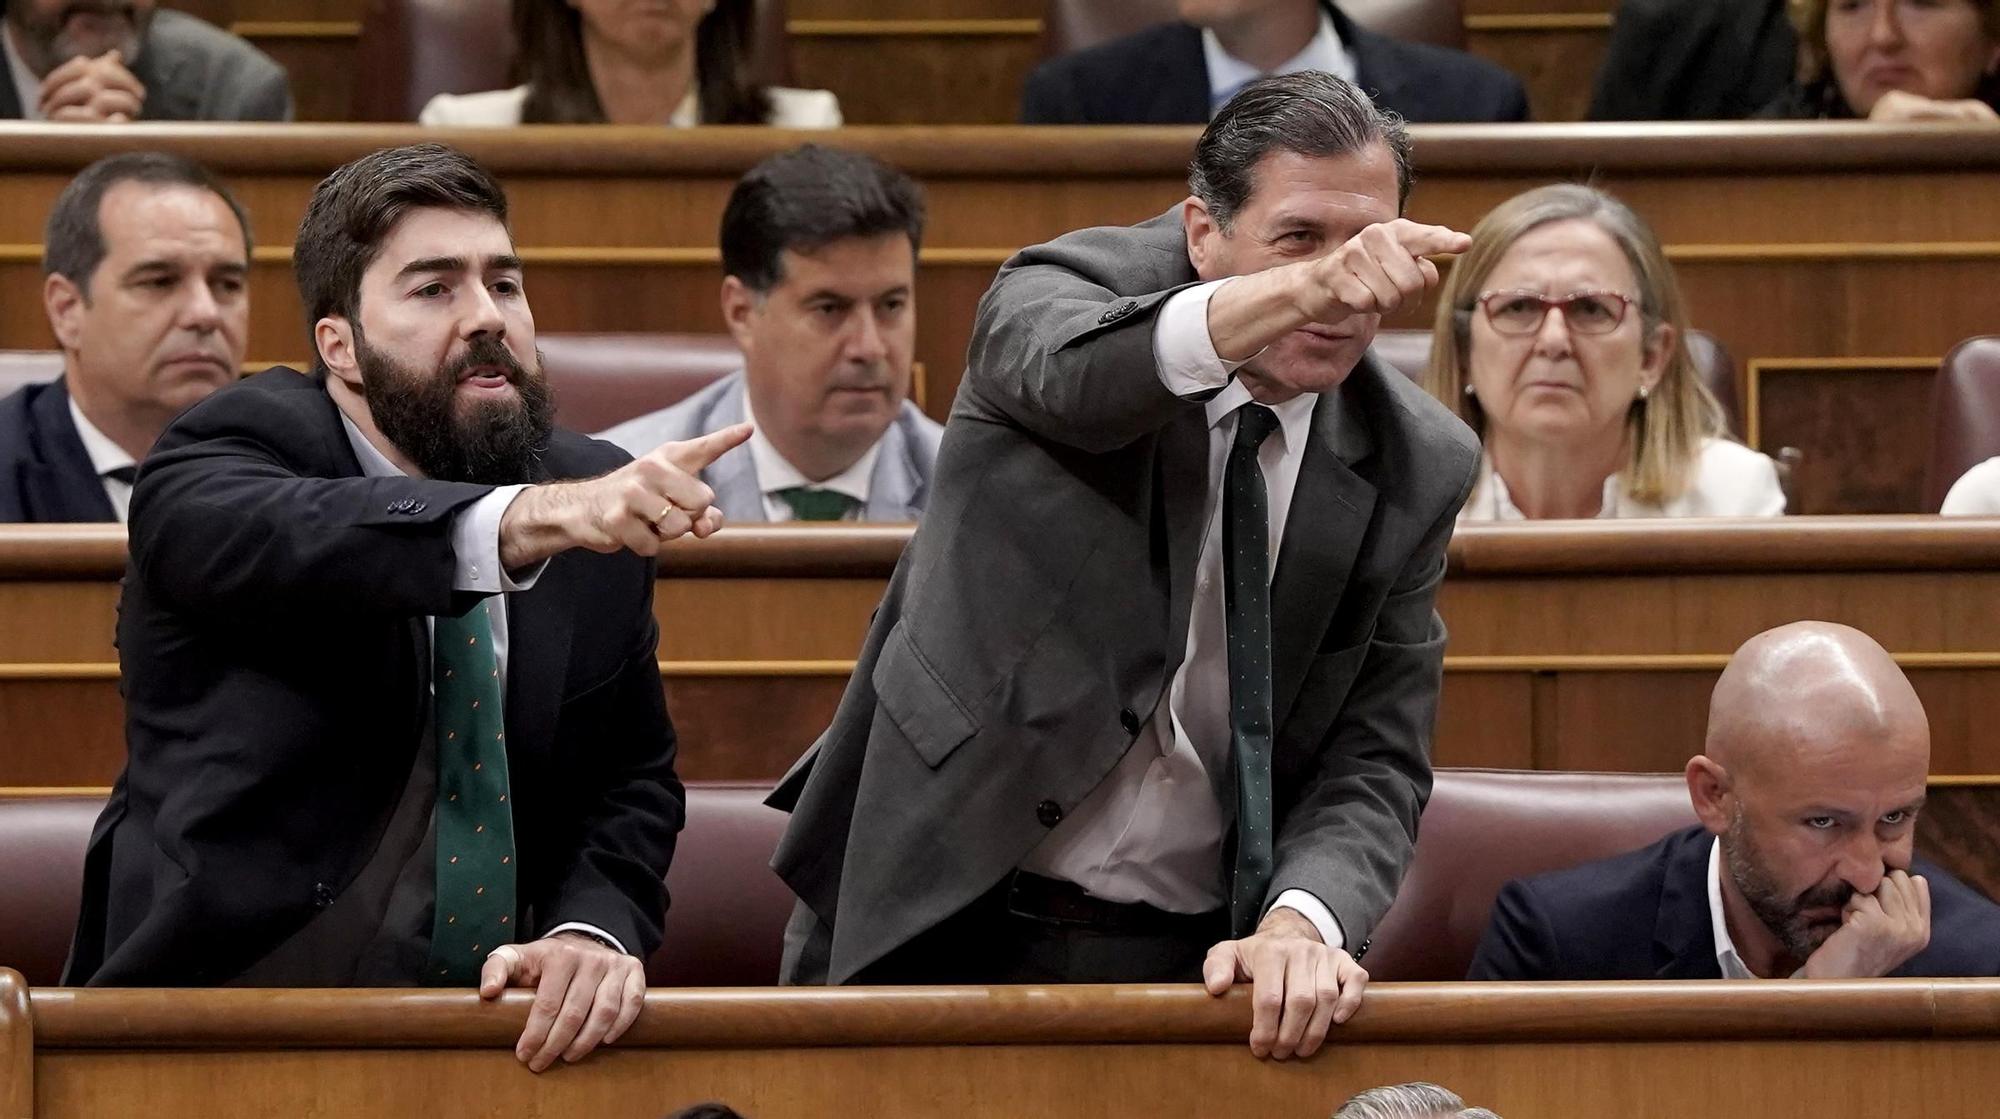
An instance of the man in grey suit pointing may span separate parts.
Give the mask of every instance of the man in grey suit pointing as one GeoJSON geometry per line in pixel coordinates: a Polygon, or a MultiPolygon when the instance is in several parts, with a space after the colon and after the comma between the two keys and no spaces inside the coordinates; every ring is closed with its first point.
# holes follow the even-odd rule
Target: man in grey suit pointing
{"type": "Polygon", "coordinates": [[[1431,782],[1428,754],[1445,636],[1433,607],[1454,517],[1474,478],[1478,452],[1470,431],[1367,350],[1382,314],[1417,300],[1438,278],[1425,254],[1464,251],[1465,235],[1398,219],[1409,176],[1402,124],[1342,80],[1312,71],[1254,82],[1224,107],[1197,143],[1188,200],[1139,227],[1086,229],[1016,255],[985,295],[940,456],[931,505],[892,579],[834,722],[772,796],[794,815],[773,864],[801,899],[787,934],[785,975],[792,982],[1204,981],[1212,994],[1253,983],[1253,1052],[1307,1055],[1358,1005],[1367,975],[1356,962],[1400,883],[1431,782]]]}

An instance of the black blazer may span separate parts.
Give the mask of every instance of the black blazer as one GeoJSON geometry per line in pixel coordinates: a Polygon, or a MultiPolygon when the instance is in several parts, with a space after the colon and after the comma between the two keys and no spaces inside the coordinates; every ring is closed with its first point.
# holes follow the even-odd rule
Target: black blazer
{"type": "MultiPolygon", "coordinates": [[[[490,491],[484,486],[401,477],[364,478],[332,401],[319,381],[279,367],[220,390],[171,424],[142,469],[131,512],[130,555],[118,626],[129,757],[90,841],[79,927],[64,983],[103,985],[213,985],[237,976],[330,904],[362,870],[403,790],[419,745],[428,687],[427,616],[463,614],[480,596],[453,591],[452,517],[490,491]]],[[[672,768],[675,749],[657,667],[651,560],[576,550],[555,556],[532,589],[508,597],[509,648],[505,715],[524,940],[568,920],[597,925],[642,957],[658,948],[666,899],[663,880],[684,816],[684,794],[672,768]]],[[[593,476],[628,460],[613,446],[559,431],[543,461],[551,477],[593,476]]]]}
{"type": "Polygon", "coordinates": [[[1796,65],[1797,38],[1781,0],[1623,0],[1618,6],[1588,116],[1597,121],[1745,119],[1754,115],[1789,85],[1796,65]]]}
{"type": "Polygon", "coordinates": [[[69,397],[63,377],[44,384],[31,384],[0,400],[0,523],[116,522],[117,516],[77,431],[68,408],[69,397]]]}
{"type": "MultiPolygon", "coordinates": [[[[1648,847],[1624,855],[1508,883],[1498,895],[1487,930],[1469,971],[1472,980],[1557,980],[1720,979],[1707,895],[1707,873],[1713,835],[1698,826],[1673,833],[1648,847]]],[[[2000,907],[1930,862],[1918,858],[1912,868],[1928,880],[1933,904],[1931,944],[1895,971],[1892,976],[1979,977],[2000,975],[2000,907]]]]}
{"type": "MultiPolygon", "coordinates": [[[[1031,73],[1024,88],[1021,121],[1030,124],[1139,124],[1206,123],[1210,118],[1209,83],[1199,29],[1185,22],[1170,21],[1083,51],[1046,60],[1031,73]]],[[[1381,108],[1396,112],[1412,123],[1489,122],[1525,121],[1530,117],[1526,92],[1518,78],[1495,64],[1460,51],[1398,40],[1361,28],[1331,3],[1326,5],[1343,44],[1355,60],[1357,83],[1381,108]]]]}

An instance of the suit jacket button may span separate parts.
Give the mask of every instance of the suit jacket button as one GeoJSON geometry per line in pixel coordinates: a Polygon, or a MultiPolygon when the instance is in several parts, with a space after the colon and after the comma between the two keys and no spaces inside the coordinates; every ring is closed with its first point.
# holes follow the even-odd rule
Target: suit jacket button
{"type": "Polygon", "coordinates": [[[1127,733],[1135,735],[1141,731],[1142,724],[1134,710],[1127,708],[1121,710],[1118,717],[1120,725],[1127,733]]]}
{"type": "Polygon", "coordinates": [[[315,908],[324,909],[331,905],[335,897],[333,889],[326,883],[320,882],[313,887],[313,897],[315,908]]]}
{"type": "Polygon", "coordinates": [[[1045,827],[1053,828],[1061,822],[1064,814],[1061,806],[1052,800],[1044,800],[1037,805],[1036,812],[1038,821],[1045,827]]]}
{"type": "Polygon", "coordinates": [[[1113,307],[1102,313],[1099,320],[1099,324],[1109,324],[1127,316],[1137,309],[1137,304],[1132,302],[1126,302],[1113,307]]]}
{"type": "Polygon", "coordinates": [[[410,500],[408,503],[407,513],[414,515],[422,513],[427,507],[427,502],[420,500],[410,500]]]}
{"type": "Polygon", "coordinates": [[[1372,943],[1370,939],[1365,939],[1352,954],[1352,958],[1357,962],[1366,954],[1372,943]]]}

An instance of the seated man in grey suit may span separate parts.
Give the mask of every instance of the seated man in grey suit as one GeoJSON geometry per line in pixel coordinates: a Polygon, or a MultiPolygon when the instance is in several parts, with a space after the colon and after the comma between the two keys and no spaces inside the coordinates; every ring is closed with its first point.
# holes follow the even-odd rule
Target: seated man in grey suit
{"type": "Polygon", "coordinates": [[[0,40],[9,80],[0,83],[0,119],[48,120],[64,123],[126,122],[140,120],[236,121],[289,121],[293,104],[285,70],[246,41],[183,12],[156,10],[158,0],[0,0],[6,16],[0,40]]]}
{"type": "Polygon", "coordinates": [[[724,270],[721,301],[724,318],[744,357],[745,367],[675,406],[623,423],[600,435],[636,455],[749,420],[755,431],[747,444],[725,454],[701,474],[729,522],[864,520],[914,522],[925,507],[942,428],[909,401],[915,324],[915,258],[924,226],[921,190],[907,176],[866,155],[809,144],[768,158],[749,171],[734,188],[722,218],[720,238],[724,270]]]}
{"type": "Polygon", "coordinates": [[[833,724],[772,794],[793,815],[773,864],[800,899],[788,929],[783,978],[800,983],[1204,982],[1212,994],[1253,984],[1252,1052],[1279,1057],[1309,1054],[1359,1005],[1367,974],[1356,964],[1403,878],[1431,781],[1429,754],[1446,635],[1434,608],[1455,517],[1478,471],[1473,434],[1412,382],[1367,353],[1382,315],[1416,303],[1438,280],[1428,253],[1464,252],[1466,235],[1399,219],[1409,177],[1407,132],[1352,85],[1318,71],[1255,81],[1212,121],[1195,148],[1188,199],[1140,226],[1086,229],[1016,254],[983,298],[939,461],[934,498],[888,586],[833,724]]]}
{"type": "Polygon", "coordinates": [[[1916,693],[1888,653],[1861,631],[1829,623],[1799,622],[1757,635],[1736,652],[1714,690],[1704,753],[1689,761],[1685,775],[1699,823],[1636,852],[1507,884],[1471,968],[1471,979],[1557,980],[1993,976],[2000,973],[2000,907],[1913,853],[1916,819],[1925,799],[1930,743],[1927,717],[1916,693]]]}
{"type": "Polygon", "coordinates": [[[131,151],[102,159],[81,171],[56,199],[45,228],[42,302],[62,357],[62,375],[47,383],[31,384],[0,400],[0,523],[125,522],[138,464],[176,415],[239,377],[247,339],[250,233],[243,210],[219,179],[181,155],[131,151]]]}

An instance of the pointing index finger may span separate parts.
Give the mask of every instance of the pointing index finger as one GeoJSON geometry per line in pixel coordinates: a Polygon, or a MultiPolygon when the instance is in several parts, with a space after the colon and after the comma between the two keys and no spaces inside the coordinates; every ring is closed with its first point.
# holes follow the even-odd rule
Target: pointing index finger
{"type": "Polygon", "coordinates": [[[1396,227],[1396,236],[1399,243],[1414,256],[1425,256],[1435,254],[1454,254],[1466,252],[1472,244],[1470,235],[1441,226],[1404,223],[1396,227]]]}
{"type": "Polygon", "coordinates": [[[709,466],[724,454],[747,441],[754,429],[747,421],[686,441],[664,444],[656,450],[671,464],[690,474],[695,474],[709,466]]]}

